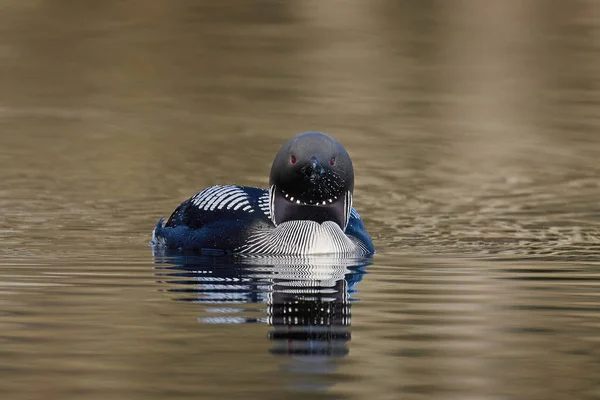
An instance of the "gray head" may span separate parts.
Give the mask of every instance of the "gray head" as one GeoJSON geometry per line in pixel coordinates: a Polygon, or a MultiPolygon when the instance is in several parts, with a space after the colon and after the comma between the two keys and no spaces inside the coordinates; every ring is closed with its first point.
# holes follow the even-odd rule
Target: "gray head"
{"type": "Polygon", "coordinates": [[[333,221],[344,230],[349,218],[352,202],[352,195],[354,187],[354,174],[351,160],[347,152],[341,144],[331,137],[321,132],[306,132],[291,139],[283,145],[274,160],[270,174],[270,204],[271,218],[276,225],[283,222],[293,220],[310,220],[318,222],[333,221]]]}

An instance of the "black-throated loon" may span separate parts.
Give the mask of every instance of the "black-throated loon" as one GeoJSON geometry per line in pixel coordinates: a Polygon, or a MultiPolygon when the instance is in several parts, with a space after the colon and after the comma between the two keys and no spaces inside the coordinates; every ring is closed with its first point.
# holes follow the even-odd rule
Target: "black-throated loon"
{"type": "Polygon", "coordinates": [[[281,255],[340,254],[354,256],[366,256],[374,253],[374,246],[357,212],[352,206],[354,183],[354,173],[351,159],[342,145],[330,136],[320,132],[306,132],[291,139],[282,146],[275,158],[270,172],[269,189],[232,185],[219,185],[206,188],[179,205],[164,225],[164,218],[157,223],[152,235],[152,245],[181,250],[199,250],[206,253],[239,253],[281,255]]]}

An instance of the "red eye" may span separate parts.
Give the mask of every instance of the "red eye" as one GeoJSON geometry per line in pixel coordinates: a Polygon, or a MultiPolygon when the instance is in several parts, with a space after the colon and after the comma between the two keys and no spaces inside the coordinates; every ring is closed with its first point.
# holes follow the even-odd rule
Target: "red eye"
{"type": "Polygon", "coordinates": [[[336,161],[336,159],[335,158],[331,158],[330,161],[330,165],[333,166],[335,165],[336,161]]]}
{"type": "Polygon", "coordinates": [[[295,156],[293,155],[291,155],[290,160],[291,164],[295,164],[296,162],[297,161],[295,156]]]}

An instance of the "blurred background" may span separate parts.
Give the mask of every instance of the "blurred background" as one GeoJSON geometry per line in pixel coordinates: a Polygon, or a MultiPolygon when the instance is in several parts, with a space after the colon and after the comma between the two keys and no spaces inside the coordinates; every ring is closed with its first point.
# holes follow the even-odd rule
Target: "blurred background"
{"type": "MultiPolygon", "coordinates": [[[[225,398],[241,395],[259,398],[304,397],[309,389],[313,398],[599,398],[600,263],[600,3],[592,0],[544,1],[244,0],[212,1],[107,0],[101,1],[0,0],[0,327],[0,394],[4,398],[225,398]],[[179,302],[180,282],[164,281],[148,243],[153,225],[190,195],[211,184],[266,186],[273,156],[287,139],[306,130],[321,130],[340,140],[353,158],[356,178],[355,203],[379,251],[360,283],[336,277],[344,306],[349,288],[353,290],[352,340],[344,336],[346,352],[315,378],[313,363],[298,369],[269,353],[264,304],[274,304],[273,296],[247,298],[225,313],[259,315],[246,324],[205,324],[207,309],[193,301],[179,302]]],[[[188,283],[198,282],[198,269],[174,263],[188,283]]],[[[252,275],[250,292],[260,292],[264,282],[252,275]]],[[[217,279],[243,280],[238,270],[217,279]]],[[[226,297],[240,288],[212,288],[226,297]]],[[[206,293],[203,288],[192,293],[191,301],[206,293]]]]}

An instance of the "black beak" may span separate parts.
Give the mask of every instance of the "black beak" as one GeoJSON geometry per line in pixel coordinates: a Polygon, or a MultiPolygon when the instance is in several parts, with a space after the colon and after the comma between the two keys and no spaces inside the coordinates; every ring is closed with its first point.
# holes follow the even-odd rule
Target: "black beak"
{"type": "Polygon", "coordinates": [[[309,163],[301,169],[302,173],[309,179],[313,182],[320,178],[320,176],[324,174],[325,170],[318,160],[313,155],[309,161],[309,163]]]}

